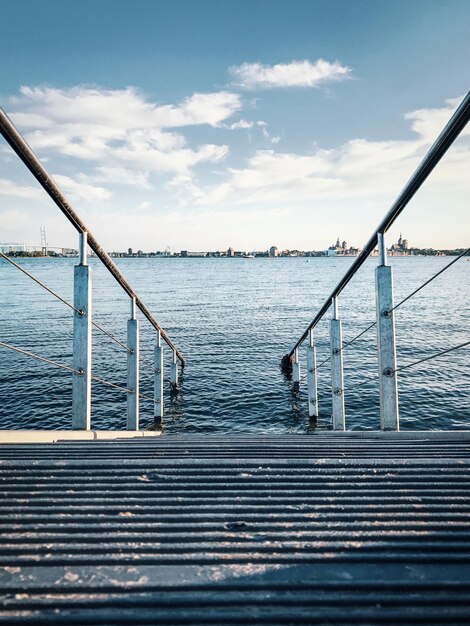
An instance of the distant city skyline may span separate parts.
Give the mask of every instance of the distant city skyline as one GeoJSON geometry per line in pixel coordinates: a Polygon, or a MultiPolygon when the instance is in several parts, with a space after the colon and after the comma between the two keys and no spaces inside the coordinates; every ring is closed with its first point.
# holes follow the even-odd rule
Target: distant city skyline
{"type": "MultiPolygon", "coordinates": [[[[23,246],[27,248],[42,248],[46,247],[50,249],[58,249],[67,247],[58,243],[50,244],[47,234],[47,230],[46,226],[40,226],[40,232],[41,242],[12,241],[0,241],[0,248],[8,246],[23,246]]],[[[267,251],[273,248],[280,251],[285,250],[301,251],[300,247],[286,248],[278,247],[275,243],[262,248],[263,247],[250,250],[244,249],[245,252],[262,251],[267,251]]],[[[337,236],[337,241],[328,246],[326,243],[321,249],[327,250],[329,248],[347,248],[349,244],[343,239],[337,236]]],[[[229,245],[220,247],[216,249],[208,249],[207,252],[244,250],[242,247],[229,245]]],[[[397,243],[390,241],[390,237],[386,236],[388,246],[400,246],[403,240],[405,250],[408,244],[408,240],[402,237],[401,231],[397,243]]],[[[164,251],[175,253],[175,249],[170,246],[166,246],[164,251]]],[[[142,246],[135,248],[127,248],[130,252],[138,250],[144,251],[142,246]]],[[[151,250],[146,248],[145,252],[156,251],[155,246],[151,250]]],[[[360,247],[353,243],[350,247],[356,249],[360,247]]],[[[314,247],[308,250],[316,250],[314,247]]]]}
{"type": "MultiPolygon", "coordinates": [[[[336,256],[353,257],[360,253],[361,248],[343,241],[338,237],[336,242],[326,248],[318,249],[302,249],[298,248],[286,249],[279,249],[275,244],[266,249],[243,249],[230,246],[226,249],[222,248],[215,250],[197,250],[193,249],[177,250],[168,247],[164,250],[135,248],[130,247],[126,250],[108,250],[108,254],[112,257],[240,257],[268,257],[325,256],[332,257],[336,256]]],[[[12,256],[44,256],[77,257],[79,249],[47,244],[46,229],[41,227],[41,245],[15,242],[0,242],[0,252],[12,256]]],[[[444,247],[434,248],[426,246],[419,248],[410,244],[401,234],[396,242],[388,241],[386,244],[389,256],[410,256],[422,254],[460,254],[466,248],[448,248],[444,247]]],[[[377,252],[377,247],[371,254],[375,256],[377,252]]],[[[90,256],[95,255],[90,248],[89,252],[90,256]]]]}
{"type": "MultiPolygon", "coordinates": [[[[23,0],[5,4],[0,34],[0,105],[5,109],[84,220],[107,249],[226,249],[228,240],[245,250],[266,250],[275,242],[279,249],[321,249],[341,231],[360,248],[399,193],[469,87],[467,67],[461,60],[470,56],[470,3],[463,0],[396,0],[392,3],[365,0],[302,0],[223,3],[212,0],[196,3],[187,0],[71,2],[23,0]],[[21,32],[7,26],[21,22],[21,32]]],[[[470,128],[466,129],[389,233],[390,241],[396,241],[402,229],[417,247],[454,248],[467,246],[470,229],[470,128]]],[[[0,140],[0,240],[5,241],[34,241],[45,223],[51,243],[76,248],[77,235],[4,141],[0,140]]]]}

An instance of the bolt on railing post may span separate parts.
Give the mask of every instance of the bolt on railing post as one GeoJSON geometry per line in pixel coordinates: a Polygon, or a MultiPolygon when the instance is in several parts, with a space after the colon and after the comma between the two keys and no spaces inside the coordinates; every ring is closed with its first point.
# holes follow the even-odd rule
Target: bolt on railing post
{"type": "Polygon", "coordinates": [[[297,347],[294,352],[293,363],[293,385],[295,390],[298,390],[300,386],[300,379],[301,373],[299,359],[299,352],[297,347]]]}
{"type": "Polygon", "coordinates": [[[345,430],[345,411],[344,392],[343,369],[342,344],[342,326],[338,311],[338,297],[332,298],[332,318],[330,322],[331,371],[332,397],[332,424],[334,430],[345,430]]]}
{"type": "Polygon", "coordinates": [[[74,311],[73,326],[73,368],[78,371],[73,373],[72,399],[72,428],[79,430],[89,430],[91,426],[91,368],[92,346],[92,270],[87,264],[87,233],[83,232],[79,234],[79,264],[74,267],[74,307],[78,310],[74,311]]]}
{"type": "Polygon", "coordinates": [[[163,382],[164,363],[163,362],[163,349],[161,341],[161,334],[158,330],[157,339],[157,344],[154,350],[154,418],[155,422],[161,424],[163,419],[164,411],[163,382]]]}
{"type": "Polygon", "coordinates": [[[138,430],[139,426],[139,323],[136,317],[136,304],[135,297],[131,297],[131,305],[130,318],[127,324],[127,345],[128,349],[127,362],[127,386],[128,390],[127,397],[127,430],[138,430]]]}
{"type": "Polygon", "coordinates": [[[313,335],[313,330],[309,329],[309,344],[307,348],[307,371],[308,393],[308,404],[309,418],[318,417],[318,406],[317,383],[316,358],[316,348],[313,335]]]}
{"type": "Polygon", "coordinates": [[[398,398],[396,366],[395,329],[393,309],[393,275],[392,268],[387,265],[387,252],[383,233],[378,233],[379,264],[375,271],[378,353],[380,405],[380,421],[382,430],[399,430],[399,421],[398,398]]]}
{"type": "Polygon", "coordinates": [[[171,392],[175,392],[177,390],[178,380],[178,370],[177,355],[175,350],[173,350],[172,356],[171,371],[170,388],[171,392]]]}

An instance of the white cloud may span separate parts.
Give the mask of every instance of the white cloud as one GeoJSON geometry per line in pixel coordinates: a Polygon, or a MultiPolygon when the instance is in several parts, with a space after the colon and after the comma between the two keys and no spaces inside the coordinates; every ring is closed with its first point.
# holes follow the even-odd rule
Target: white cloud
{"type": "Polygon", "coordinates": [[[6,179],[0,179],[0,195],[10,196],[22,199],[29,199],[34,200],[43,199],[45,196],[45,192],[38,188],[30,186],[20,185],[13,181],[6,179]]]}
{"type": "MultiPolygon", "coordinates": [[[[374,223],[395,198],[449,118],[458,101],[450,100],[440,108],[421,109],[404,115],[414,134],[409,139],[374,141],[357,138],[327,150],[317,146],[303,153],[280,148],[278,135],[270,135],[272,121],[237,119],[233,122],[229,117],[241,107],[241,100],[228,92],[195,95],[176,104],[163,105],[152,102],[133,89],[110,91],[79,87],[69,90],[25,88],[12,102],[13,116],[21,130],[30,129],[28,139],[41,155],[51,158],[57,181],[67,194],[85,201],[84,211],[113,198],[112,211],[119,215],[109,229],[103,228],[104,242],[116,247],[118,223],[123,225],[123,238],[133,238],[133,245],[143,247],[148,240],[153,248],[155,234],[138,228],[155,222],[162,226],[157,235],[166,243],[184,232],[187,247],[201,248],[229,232],[234,244],[245,236],[243,225],[249,223],[263,231],[263,218],[270,238],[277,233],[291,232],[293,245],[302,245],[298,237],[309,238],[308,229],[325,232],[340,220],[346,231],[364,228],[364,216],[375,210],[374,223]],[[226,166],[224,161],[229,153],[229,146],[213,143],[189,144],[184,128],[197,124],[229,130],[248,129],[251,140],[269,149],[252,151],[226,166]],[[124,185],[152,191],[150,207],[147,194],[136,197],[124,185]],[[129,220],[129,209],[140,216],[138,221],[129,220]],[[66,163],[65,176],[60,173],[60,162],[66,163]],[[252,213],[259,217],[253,222],[247,221],[252,213]],[[301,218],[305,227],[301,233],[298,228],[301,218]],[[203,224],[212,239],[201,230],[203,224]],[[328,209],[335,217],[327,217],[328,209]]],[[[451,149],[425,186],[434,195],[426,197],[430,207],[451,198],[459,203],[470,191],[468,164],[470,157],[470,125],[457,144],[451,149]]],[[[0,180],[0,194],[27,200],[46,196],[42,190],[14,183],[5,177],[0,180]]],[[[93,213],[93,225],[99,217],[93,213]]]]}
{"type": "Polygon", "coordinates": [[[93,228],[98,238],[102,241],[109,230],[109,224],[113,222],[115,229],[113,248],[119,250],[126,249],[130,246],[136,249],[153,250],[163,249],[174,240],[175,231],[178,235],[177,250],[182,249],[194,250],[199,248],[203,250],[226,248],[230,245],[236,245],[242,249],[250,250],[257,247],[255,241],[259,233],[265,232],[267,223],[295,223],[291,210],[281,209],[263,209],[249,211],[243,217],[241,230],[240,211],[214,208],[209,210],[200,207],[189,210],[175,210],[171,212],[158,214],[150,211],[142,211],[134,212],[132,217],[134,228],[130,232],[127,215],[101,212],[95,216],[93,228]]]}
{"type": "Polygon", "coordinates": [[[226,91],[210,93],[196,93],[177,104],[158,104],[150,101],[135,89],[110,90],[82,87],[59,89],[44,87],[22,87],[19,96],[11,99],[12,117],[21,129],[31,129],[26,138],[35,150],[48,151],[98,164],[97,175],[105,178],[123,167],[138,170],[134,180],[140,187],[150,172],[186,173],[201,162],[218,162],[228,154],[227,145],[203,144],[195,148],[189,147],[183,134],[169,129],[200,125],[218,127],[242,106],[240,95],[226,91]]]}
{"type": "Polygon", "coordinates": [[[249,129],[253,128],[254,124],[255,123],[242,119],[227,126],[225,127],[231,130],[242,129],[249,129]]]}
{"type": "Polygon", "coordinates": [[[140,211],[144,211],[147,210],[152,207],[152,203],[149,201],[142,201],[136,208],[136,210],[140,211]]]}
{"type": "Polygon", "coordinates": [[[292,61],[291,63],[271,65],[263,65],[259,63],[244,63],[239,66],[234,66],[228,69],[234,79],[234,84],[245,89],[264,89],[288,87],[316,87],[327,82],[343,80],[349,77],[351,70],[337,62],[331,63],[322,59],[312,62],[307,60],[299,61],[292,61]]]}
{"type": "Polygon", "coordinates": [[[241,100],[238,94],[225,91],[209,93],[196,93],[176,105],[167,105],[152,103],[136,89],[131,87],[119,90],[109,90],[79,86],[66,89],[43,87],[25,87],[20,88],[21,95],[12,99],[12,104],[21,110],[15,116],[15,121],[22,126],[48,128],[51,118],[60,124],[91,124],[116,129],[167,128],[206,124],[216,126],[241,108],[241,100]]]}
{"type": "Polygon", "coordinates": [[[269,141],[270,143],[275,144],[279,143],[281,141],[281,137],[279,136],[274,136],[269,133],[267,129],[268,126],[266,122],[262,121],[258,121],[257,124],[260,127],[263,137],[269,141]]]}
{"type": "MultiPolygon", "coordinates": [[[[295,203],[334,200],[345,202],[360,198],[366,202],[372,199],[381,199],[385,202],[392,200],[397,195],[425,154],[430,145],[452,114],[457,101],[451,100],[444,108],[422,110],[407,114],[405,118],[412,121],[412,128],[417,135],[409,140],[369,141],[365,139],[354,139],[336,148],[327,150],[316,148],[309,154],[288,153],[271,150],[259,150],[247,160],[245,167],[226,169],[224,182],[204,188],[186,185],[184,191],[190,195],[190,202],[206,206],[214,206],[224,204],[228,206],[269,204],[277,207],[295,203]]],[[[470,134],[469,128],[459,143],[452,148],[432,175],[427,185],[462,185],[470,188],[470,182],[465,174],[470,158],[470,146],[467,138],[470,134]]],[[[265,122],[260,121],[256,124],[271,137],[267,132],[265,122]]]]}
{"type": "MultiPolygon", "coordinates": [[[[446,100],[446,107],[427,109],[421,109],[406,114],[404,118],[412,121],[411,127],[417,133],[430,142],[435,140],[449,119],[451,112],[457,108],[464,97],[460,97],[446,100]]],[[[470,124],[463,129],[461,136],[470,136],[470,124]]]]}
{"type": "MultiPolygon", "coordinates": [[[[217,93],[195,94],[189,98],[185,99],[180,106],[175,108],[175,117],[179,117],[179,126],[207,124],[215,127],[241,108],[241,100],[238,94],[227,92],[219,92],[217,93]]],[[[176,124],[167,123],[163,126],[175,126],[176,124]]]]}
{"type": "Polygon", "coordinates": [[[112,197],[112,193],[108,190],[102,187],[91,185],[81,181],[77,181],[67,176],[56,174],[53,177],[61,189],[62,189],[74,199],[84,200],[89,202],[100,201],[100,202],[108,200],[112,197]]]}
{"type": "Polygon", "coordinates": [[[25,231],[31,223],[31,218],[27,211],[14,209],[8,209],[0,211],[0,229],[1,237],[4,242],[9,240],[12,241],[24,241],[25,231]],[[10,233],[14,234],[10,240],[10,233]]]}
{"type": "Polygon", "coordinates": [[[123,163],[156,172],[165,173],[186,173],[199,163],[206,162],[216,163],[225,158],[229,151],[228,146],[224,145],[204,144],[195,150],[187,148],[168,151],[159,151],[153,147],[151,140],[143,139],[142,141],[136,142],[131,142],[114,150],[114,157],[123,163]]]}
{"type": "Polygon", "coordinates": [[[95,174],[86,178],[87,182],[108,183],[115,185],[128,185],[138,187],[145,189],[151,189],[152,187],[149,181],[149,177],[147,172],[142,172],[119,166],[100,166],[95,168],[95,174]]]}

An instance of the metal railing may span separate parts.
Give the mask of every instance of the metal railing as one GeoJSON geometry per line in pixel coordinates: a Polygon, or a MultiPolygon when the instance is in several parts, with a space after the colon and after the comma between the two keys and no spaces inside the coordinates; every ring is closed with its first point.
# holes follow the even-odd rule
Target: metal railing
{"type": "Polygon", "coordinates": [[[27,276],[73,311],[73,368],[36,354],[28,350],[0,341],[0,347],[5,348],[71,372],[73,376],[72,395],[72,429],[89,430],[91,426],[91,380],[98,382],[121,391],[127,394],[127,430],[139,430],[139,400],[143,399],[153,402],[155,421],[161,423],[164,412],[163,385],[164,381],[163,352],[162,339],[172,351],[170,388],[173,392],[177,388],[179,376],[178,362],[183,369],[186,362],[182,354],[136,293],[110,257],[84,223],[3,110],[0,107],[0,132],[8,143],[73,226],[79,232],[79,263],[74,268],[74,292],[73,305],[6,255],[0,252],[0,257],[27,276]],[[92,318],[92,272],[87,260],[88,246],[92,250],[128,296],[130,300],[130,316],[127,323],[127,343],[122,342],[92,318]],[[92,374],[92,328],[96,329],[113,341],[115,346],[127,352],[127,386],[118,385],[92,374]],[[154,358],[151,362],[154,378],[154,394],[152,398],[139,392],[140,372],[139,323],[135,316],[138,308],[156,331],[154,358]]]}
{"type": "Polygon", "coordinates": [[[426,281],[395,306],[393,299],[393,269],[387,265],[387,249],[385,243],[385,235],[470,120],[470,91],[463,100],[387,213],[361,251],[288,354],[283,357],[281,364],[283,371],[293,375],[294,388],[298,388],[302,379],[300,373],[299,348],[308,337],[307,357],[308,401],[310,418],[318,418],[317,371],[325,364],[331,362],[332,412],[332,427],[337,430],[345,430],[345,413],[343,369],[343,351],[370,330],[377,326],[378,375],[363,381],[360,386],[378,379],[380,399],[380,421],[382,430],[399,430],[397,372],[433,358],[470,345],[470,341],[455,346],[409,364],[397,367],[396,356],[394,311],[470,251],[470,247],[426,281]],[[342,337],[342,324],[339,314],[339,295],[376,248],[378,248],[378,266],[375,271],[376,320],[351,340],[343,344],[342,337]],[[330,324],[330,355],[318,367],[316,363],[316,348],[314,338],[314,329],[332,307],[332,318],[330,324]]]}

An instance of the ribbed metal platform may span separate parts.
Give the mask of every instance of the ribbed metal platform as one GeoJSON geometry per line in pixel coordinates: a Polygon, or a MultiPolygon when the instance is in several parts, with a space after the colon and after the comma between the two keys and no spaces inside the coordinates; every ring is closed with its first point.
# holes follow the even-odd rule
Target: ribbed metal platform
{"type": "Polygon", "coordinates": [[[194,436],[0,446],[0,578],[2,593],[1,621],[10,624],[369,624],[470,624],[470,434],[324,434],[284,436],[194,436]]]}

